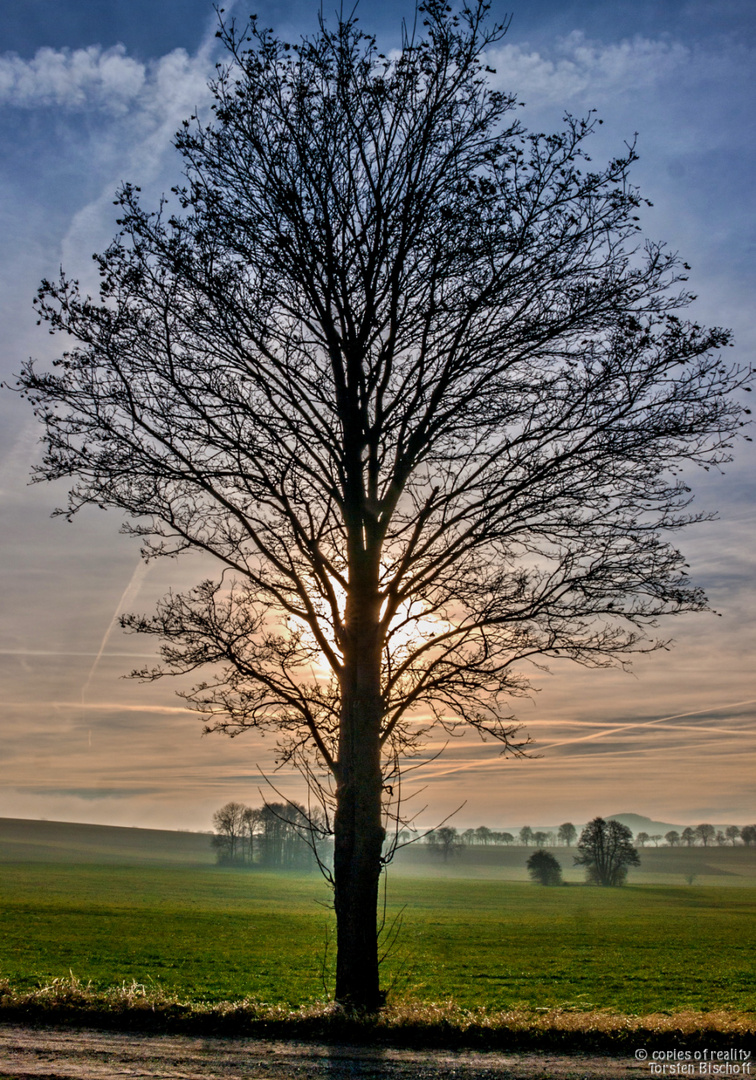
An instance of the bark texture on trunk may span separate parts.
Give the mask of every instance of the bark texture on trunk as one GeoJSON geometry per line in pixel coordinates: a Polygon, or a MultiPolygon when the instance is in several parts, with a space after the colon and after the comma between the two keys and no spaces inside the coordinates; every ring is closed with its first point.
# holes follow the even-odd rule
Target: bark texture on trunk
{"type": "Polygon", "coordinates": [[[337,771],[337,803],[334,826],[334,900],[337,924],[337,955],[336,1000],[353,1008],[374,1011],[383,1004],[379,981],[377,929],[377,908],[382,849],[385,833],[382,820],[382,782],[380,736],[382,715],[381,678],[381,652],[377,638],[377,611],[374,604],[360,605],[352,618],[351,634],[342,677],[342,710],[337,771]]]}

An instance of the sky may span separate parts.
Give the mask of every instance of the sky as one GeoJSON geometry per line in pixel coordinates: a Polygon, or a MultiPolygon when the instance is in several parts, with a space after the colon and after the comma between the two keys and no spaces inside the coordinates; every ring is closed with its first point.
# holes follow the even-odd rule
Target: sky
{"type": "MultiPolygon", "coordinates": [[[[150,655],[143,641],[123,635],[115,621],[120,611],[149,611],[168,587],[189,587],[212,571],[198,556],[146,568],[114,512],[86,512],[71,523],[50,516],[66,495],[60,485],[28,485],[29,466],[38,458],[40,433],[28,407],[6,388],[0,395],[0,816],[202,830],[210,827],[212,812],[231,798],[259,806],[268,775],[285,796],[303,797],[297,776],[272,772],[272,739],[203,737],[198,717],[184,709],[168,679],[148,686],[122,677],[150,655]]],[[[660,629],[675,647],[636,660],[631,673],[560,666],[533,672],[533,697],[514,703],[539,755],[514,762],[471,734],[453,742],[417,776],[417,821],[431,827],[457,808],[455,826],[582,823],[597,815],[634,812],[675,824],[756,822],[756,574],[755,444],[743,443],[723,475],[687,472],[699,509],[719,516],[679,537],[695,581],[706,589],[715,612],[677,618],[660,629]]],[[[737,359],[751,364],[756,343],[755,140],[756,9],[750,0],[506,0],[492,0],[493,17],[512,16],[509,32],[490,58],[496,84],[522,98],[521,120],[533,130],[557,129],[562,115],[595,109],[604,122],[592,148],[595,163],[617,154],[639,133],[634,180],[654,206],[643,213],[644,232],[676,249],[691,264],[696,320],[734,328],[737,359]]],[[[31,304],[40,279],[57,275],[60,266],[94,288],[92,253],[103,249],[116,231],[113,192],[127,179],[141,185],[148,205],[180,179],[180,162],[170,142],[183,118],[208,105],[207,83],[219,58],[215,12],[205,0],[25,0],[0,12],[0,379],[9,383],[29,355],[49,363],[60,345],[36,324],[31,304]]],[[[264,1],[253,10],[288,40],[315,30],[319,3],[264,1]]],[[[414,18],[410,1],[362,2],[358,16],[386,49],[398,45],[401,21],[414,18]]]]}

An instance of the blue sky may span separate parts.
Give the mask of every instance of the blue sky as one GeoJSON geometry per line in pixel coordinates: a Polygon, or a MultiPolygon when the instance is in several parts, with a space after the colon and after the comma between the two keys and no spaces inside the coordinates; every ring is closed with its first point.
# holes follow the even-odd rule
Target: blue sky
{"type": "MultiPolygon", "coordinates": [[[[143,687],[120,677],[141,660],[144,644],[121,635],[112,621],[120,610],[147,610],[169,585],[190,585],[210,569],[196,558],[146,571],[112,513],[88,514],[69,526],[48,516],[64,493],[25,483],[39,438],[28,409],[6,390],[0,396],[0,674],[3,690],[0,815],[206,829],[213,809],[230,798],[253,802],[272,751],[267,742],[201,737],[198,720],[183,710],[169,683],[143,687]]],[[[701,510],[719,510],[720,521],[699,527],[680,542],[719,614],[680,619],[665,627],[676,648],[638,661],[632,674],[553,667],[551,674],[534,673],[539,692],[517,710],[543,751],[537,761],[505,762],[471,736],[455,743],[428,769],[428,824],[468,799],[455,824],[545,824],[631,810],[674,823],[756,821],[753,778],[756,735],[754,450],[745,443],[724,476],[690,475],[701,510]]],[[[556,0],[495,1],[494,16],[513,15],[509,33],[491,58],[497,83],[526,101],[521,118],[531,129],[555,128],[565,110],[580,114],[594,107],[605,121],[595,142],[594,161],[618,153],[637,130],[640,157],[634,177],[654,206],[643,214],[646,234],[666,241],[691,263],[697,319],[734,327],[739,359],[751,362],[756,342],[754,230],[756,10],[750,2],[560,2],[556,0]]],[[[28,355],[52,360],[58,345],[36,326],[30,303],[40,277],[55,275],[60,265],[94,286],[91,253],[105,246],[115,230],[113,192],[124,179],[140,183],[150,203],[177,180],[180,166],[170,141],[181,120],[207,101],[206,83],[218,58],[213,7],[202,0],[31,0],[5,7],[0,17],[0,376],[8,380],[28,355]]],[[[258,15],[286,38],[313,31],[319,5],[301,0],[290,4],[257,4],[258,15]]],[[[389,48],[397,43],[401,19],[414,15],[410,4],[393,1],[359,8],[363,24],[389,48]]],[[[295,778],[278,776],[277,784],[297,796],[295,778]]]]}

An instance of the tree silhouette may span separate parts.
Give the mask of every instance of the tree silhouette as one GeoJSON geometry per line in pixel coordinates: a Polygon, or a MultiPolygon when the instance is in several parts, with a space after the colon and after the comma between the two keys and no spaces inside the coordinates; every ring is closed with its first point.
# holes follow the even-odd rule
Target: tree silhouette
{"type": "Polygon", "coordinates": [[[434,831],[438,847],[445,861],[459,849],[461,842],[456,828],[448,826],[443,826],[434,831]]]}
{"type": "Polygon", "coordinates": [[[214,813],[212,818],[215,834],[212,839],[212,843],[217,852],[219,862],[226,863],[232,863],[244,860],[246,853],[244,849],[247,832],[247,807],[243,804],[232,801],[226,804],[214,813]]]}
{"type": "Polygon", "coordinates": [[[715,838],[716,830],[711,824],[703,823],[696,826],[694,831],[696,838],[700,839],[705,847],[715,838]]]}
{"type": "Polygon", "coordinates": [[[590,883],[605,886],[615,886],[624,884],[627,874],[628,867],[640,865],[638,853],[632,845],[632,832],[626,825],[614,820],[607,821],[597,816],[583,830],[577,845],[580,855],[575,857],[575,865],[585,866],[587,879],[590,883]]]}
{"type": "Polygon", "coordinates": [[[217,559],[222,577],[164,599],[154,616],[125,616],[125,627],[161,638],[163,664],[144,677],[207,670],[205,680],[184,696],[215,731],[275,730],[282,759],[299,765],[333,822],[338,1001],[370,1009],[381,1004],[375,915],[387,820],[395,820],[403,760],[420,754],[428,727],[468,725],[515,753],[524,751],[508,703],[527,688],[517,662],[552,655],[599,667],[655,645],[646,635],[659,616],[703,609],[706,599],[686,579],[682,557],[663,535],[695,520],[679,470],[684,461],[712,467],[727,459],[741,411],[729,395],[744,377],[716,355],[730,335],[683,321],[685,268],[662,245],[638,242],[639,195],[627,180],[634,149],[597,169],[584,152],[595,122],[568,117],[556,135],[527,134],[514,116],[517,100],[487,84],[483,51],[505,33],[477,0],[455,12],[437,0],[427,0],[421,30],[389,58],[348,17],[291,47],[257,25],[220,24],[229,61],[217,71],[213,122],[188,121],[176,137],[187,180],[175,192],[176,209],[145,210],[130,183],[119,192],[121,232],[99,261],[101,297],[83,297],[73,279],[42,283],[39,316],[74,342],[50,374],[26,367],[20,383],[46,426],[47,451],[38,478],[73,478],[66,515],[90,504],[118,508],[149,558],[198,549],[217,559]]]}
{"type": "Polygon", "coordinates": [[[554,855],[543,850],[537,850],[530,855],[526,864],[531,879],[539,884],[547,886],[562,884],[562,877],[561,866],[554,855]]]}
{"type": "Polygon", "coordinates": [[[567,822],[560,825],[558,832],[559,841],[567,846],[571,846],[577,836],[577,831],[574,825],[570,822],[567,822]]]}

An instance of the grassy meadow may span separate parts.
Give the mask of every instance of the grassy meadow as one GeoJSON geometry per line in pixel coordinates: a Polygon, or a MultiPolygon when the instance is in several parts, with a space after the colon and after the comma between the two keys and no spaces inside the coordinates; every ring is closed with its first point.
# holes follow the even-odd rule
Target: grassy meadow
{"type": "MultiPolygon", "coordinates": [[[[686,853],[703,867],[724,870],[720,880],[739,881],[739,889],[704,882],[717,876],[702,872],[692,885],[683,880],[683,871],[660,871],[657,884],[635,875],[623,889],[601,889],[573,882],[562,888],[541,888],[523,880],[489,877],[490,867],[477,877],[461,876],[462,867],[432,865],[424,877],[405,866],[389,875],[387,917],[402,919],[399,937],[384,967],[394,1001],[454,1002],[463,1008],[604,1010],[633,1014],[661,1011],[756,1011],[756,851],[736,848],[725,853],[702,849],[686,853]]],[[[19,990],[30,990],[71,974],[98,989],[134,982],[189,998],[214,1002],[245,998],[291,1006],[327,997],[334,953],[328,888],[318,875],[300,876],[219,868],[207,860],[158,860],[156,838],[150,836],[152,859],[140,863],[132,845],[130,858],[107,862],[90,850],[87,862],[82,860],[82,834],[75,835],[76,851],[66,850],[64,831],[57,829],[57,863],[46,848],[42,858],[18,860],[19,847],[0,838],[0,977],[19,990]]]]}

